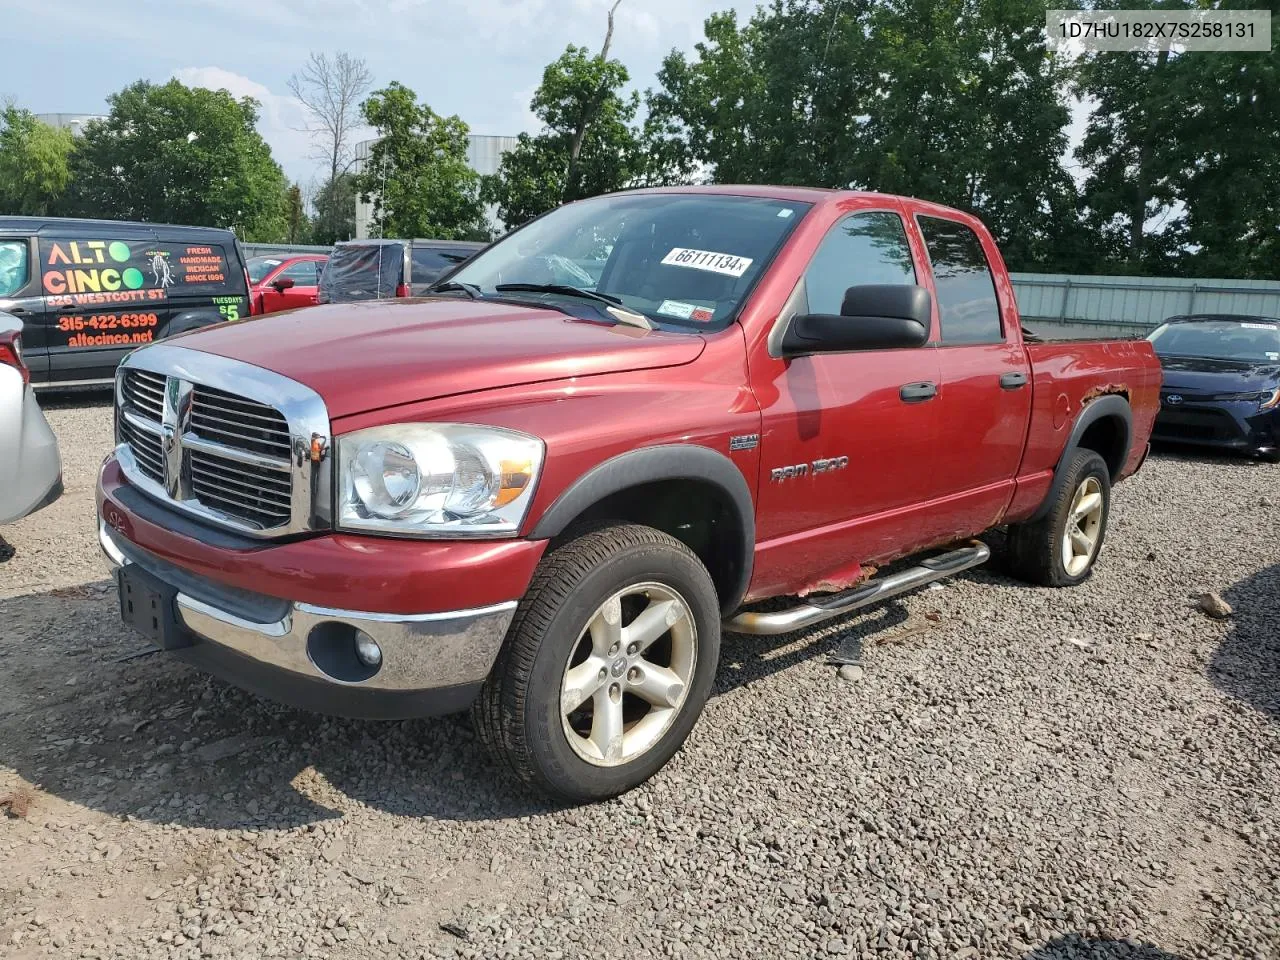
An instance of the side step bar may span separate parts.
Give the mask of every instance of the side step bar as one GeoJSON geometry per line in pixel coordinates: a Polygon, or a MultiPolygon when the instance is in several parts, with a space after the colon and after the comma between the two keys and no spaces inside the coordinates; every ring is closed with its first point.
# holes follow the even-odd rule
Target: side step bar
{"type": "Polygon", "coordinates": [[[972,541],[967,545],[922,561],[917,565],[879,579],[872,580],[846,591],[775,612],[740,612],[723,622],[726,631],[758,635],[777,635],[803,629],[896,596],[985,563],[990,557],[990,547],[979,541],[972,541]]]}

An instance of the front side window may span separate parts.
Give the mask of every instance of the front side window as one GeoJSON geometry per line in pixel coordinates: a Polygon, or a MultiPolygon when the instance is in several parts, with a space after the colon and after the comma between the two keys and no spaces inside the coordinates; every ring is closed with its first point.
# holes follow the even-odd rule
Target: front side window
{"type": "Polygon", "coordinates": [[[24,240],[0,240],[0,297],[13,296],[26,285],[29,277],[29,262],[28,243],[24,240]]]}
{"type": "Polygon", "coordinates": [[[280,276],[292,279],[297,286],[313,286],[317,284],[317,261],[306,260],[293,263],[282,272],[280,276]]]}
{"type": "Polygon", "coordinates": [[[941,326],[942,345],[997,343],[1003,340],[1001,320],[993,278],[978,236],[972,229],[958,222],[921,215],[918,221],[933,269],[941,326]]]}
{"type": "Polygon", "coordinates": [[[818,314],[838,315],[847,289],[852,286],[871,284],[914,284],[916,280],[915,268],[902,219],[897,213],[876,211],[851,215],[835,225],[823,240],[804,275],[807,304],[800,312],[818,314]]]}
{"type": "MultiPolygon", "coordinates": [[[[474,285],[482,295],[528,297],[540,294],[507,286],[571,287],[609,298],[667,330],[715,330],[725,327],[798,221],[807,213],[812,204],[768,198],[692,193],[654,193],[599,197],[561,207],[492,245],[451,276],[449,281],[474,285]]],[[[563,296],[546,290],[547,298],[563,296]]]]}

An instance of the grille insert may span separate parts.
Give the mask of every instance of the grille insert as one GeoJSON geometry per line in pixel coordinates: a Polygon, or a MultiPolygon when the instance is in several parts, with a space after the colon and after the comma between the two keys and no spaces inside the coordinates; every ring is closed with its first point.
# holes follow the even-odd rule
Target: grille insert
{"type": "Polygon", "coordinates": [[[125,402],[146,419],[161,423],[166,381],[165,376],[148,371],[136,369],[126,371],[123,383],[125,402]]]}
{"type": "Polygon", "coordinates": [[[167,376],[140,368],[127,368],[123,375],[118,418],[120,442],[128,446],[139,474],[163,488],[165,497],[207,517],[247,530],[270,531],[289,529],[295,519],[290,425],[282,413],[273,406],[200,383],[170,383],[167,376]],[[182,446],[181,477],[166,477],[166,469],[176,469],[177,459],[166,462],[161,439],[166,394],[175,399],[177,409],[169,411],[177,442],[182,446]]]}

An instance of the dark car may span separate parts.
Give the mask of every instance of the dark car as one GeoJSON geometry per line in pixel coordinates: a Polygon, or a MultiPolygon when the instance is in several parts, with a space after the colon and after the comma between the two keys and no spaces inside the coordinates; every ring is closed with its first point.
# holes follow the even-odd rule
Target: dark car
{"type": "Polygon", "coordinates": [[[0,217],[0,310],[19,317],[24,323],[23,341],[33,386],[68,386],[111,383],[119,360],[136,347],[164,337],[249,315],[248,284],[244,258],[233,233],[222,229],[127,222],[54,218],[0,217]]]}
{"type": "Polygon", "coordinates": [[[324,303],[416,296],[424,294],[429,286],[447,272],[469,259],[486,245],[478,242],[434,240],[395,240],[374,239],[342,242],[335,245],[320,280],[317,302],[324,303]]]}
{"type": "Polygon", "coordinates": [[[1237,315],[1197,315],[1170,318],[1149,336],[1163,368],[1161,407],[1152,436],[1154,440],[1217,447],[1257,455],[1271,462],[1280,461],[1280,319],[1237,315]]]}

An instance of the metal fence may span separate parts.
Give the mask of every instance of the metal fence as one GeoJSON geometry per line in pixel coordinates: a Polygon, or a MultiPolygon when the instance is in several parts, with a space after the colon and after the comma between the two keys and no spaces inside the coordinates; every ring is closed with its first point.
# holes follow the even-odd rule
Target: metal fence
{"type": "MultiPolygon", "coordinates": [[[[1012,280],[1024,326],[1036,333],[1050,338],[1143,337],[1169,316],[1211,312],[1280,317],[1280,281],[1162,278],[1012,273],[1012,280]]],[[[327,253],[330,248],[321,246],[245,243],[243,247],[247,256],[277,256],[294,252],[327,253]]]]}
{"type": "Polygon", "coordinates": [[[1280,281],[1125,277],[1015,273],[1012,279],[1024,325],[1038,334],[1055,337],[1127,337],[1144,336],[1170,316],[1198,313],[1230,313],[1280,317],[1280,281]]]}

